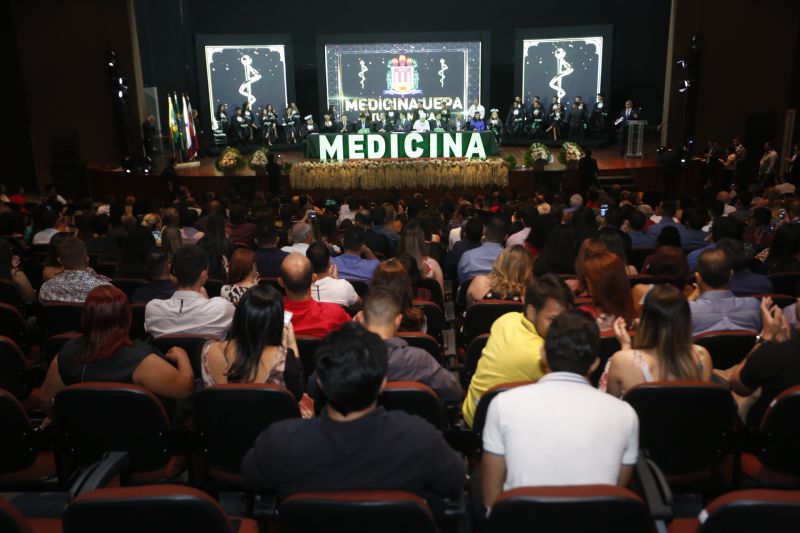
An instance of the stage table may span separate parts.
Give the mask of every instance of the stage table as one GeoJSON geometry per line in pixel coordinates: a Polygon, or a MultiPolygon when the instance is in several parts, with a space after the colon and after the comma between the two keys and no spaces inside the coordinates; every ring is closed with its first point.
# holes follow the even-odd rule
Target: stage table
{"type": "MultiPolygon", "coordinates": [[[[417,157],[429,158],[446,157],[442,152],[445,145],[445,136],[455,137],[460,143],[464,154],[466,154],[473,132],[469,131],[460,132],[419,132],[397,133],[374,133],[364,134],[354,133],[332,134],[313,134],[308,137],[305,149],[305,158],[320,160],[320,137],[325,137],[330,144],[335,143],[338,137],[343,137],[342,145],[344,153],[343,159],[350,159],[348,138],[354,136],[363,138],[362,148],[366,146],[368,137],[378,136],[383,138],[386,147],[390,146],[392,137],[397,137],[397,155],[390,155],[388,148],[380,158],[412,158],[406,152],[405,141],[408,136],[415,134],[421,137],[421,141],[414,144],[416,148],[422,149],[423,155],[417,157]],[[432,147],[436,148],[436,154],[431,154],[432,147]],[[435,142],[431,139],[435,137],[435,142]]],[[[499,148],[494,135],[490,132],[478,132],[486,156],[494,156],[499,154],[499,148]]],[[[455,154],[448,154],[451,158],[455,154]]],[[[366,147],[364,151],[366,155],[366,147]]]]}

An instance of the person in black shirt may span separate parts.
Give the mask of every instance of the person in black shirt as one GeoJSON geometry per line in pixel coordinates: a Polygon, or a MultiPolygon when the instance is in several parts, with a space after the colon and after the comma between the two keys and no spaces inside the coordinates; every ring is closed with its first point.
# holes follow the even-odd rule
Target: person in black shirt
{"type": "Polygon", "coordinates": [[[579,180],[581,188],[580,192],[584,194],[593,186],[598,186],[598,176],[599,170],[597,160],[592,157],[592,153],[590,148],[585,148],[585,157],[579,160],[578,169],[579,180]]]}
{"type": "Polygon", "coordinates": [[[367,209],[362,209],[356,213],[355,220],[356,226],[363,228],[366,232],[365,237],[365,244],[372,252],[382,259],[393,257],[395,252],[390,240],[386,234],[376,232],[373,228],[373,219],[371,211],[367,209]]]}
{"type": "Polygon", "coordinates": [[[148,115],[142,126],[142,131],[143,141],[146,158],[152,161],[154,150],[154,142],[158,132],[156,125],[156,121],[154,115],[148,115]]]}
{"type": "Polygon", "coordinates": [[[265,278],[278,278],[280,275],[280,267],[282,262],[289,254],[283,251],[278,248],[279,236],[273,219],[262,221],[257,230],[256,241],[259,247],[254,254],[258,272],[260,277],[265,278]]]}
{"type": "MultiPolygon", "coordinates": [[[[741,363],[730,370],[730,384],[733,391],[741,396],[750,396],[760,387],[761,394],[750,407],[745,418],[746,425],[751,428],[758,428],[771,403],[780,393],[789,388],[800,384],[800,336],[792,332],[780,307],[773,304],[771,298],[766,297],[761,300],[762,329],[754,348],[741,363]]],[[[717,372],[724,377],[727,371],[717,372]]]]}
{"type": "Polygon", "coordinates": [[[387,348],[381,337],[351,321],[325,339],[317,352],[318,382],[329,402],[320,416],[309,420],[289,419],[271,424],[256,440],[253,447],[243,459],[241,471],[248,489],[273,491],[282,496],[304,491],[373,490],[403,490],[446,497],[459,495],[465,479],[465,465],[456,452],[449,447],[439,431],[423,419],[397,410],[389,411],[377,406],[377,399],[386,382],[388,365],[387,348]]]}
{"type": "Polygon", "coordinates": [[[148,256],[146,262],[146,267],[148,278],[150,283],[134,290],[131,296],[131,303],[146,303],[153,299],[166,299],[171,298],[176,289],[176,285],[170,278],[170,266],[169,256],[161,250],[152,250],[148,256]]]}

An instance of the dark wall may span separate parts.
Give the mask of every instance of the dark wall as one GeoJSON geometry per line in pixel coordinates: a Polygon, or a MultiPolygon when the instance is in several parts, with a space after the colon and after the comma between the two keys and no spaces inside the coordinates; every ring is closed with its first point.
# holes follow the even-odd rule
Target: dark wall
{"type": "Polygon", "coordinates": [[[297,101],[302,113],[319,114],[315,42],[317,34],[346,33],[412,32],[457,31],[491,31],[491,57],[482,59],[491,62],[490,93],[492,101],[482,103],[506,109],[519,89],[514,84],[516,48],[515,28],[610,24],[614,26],[611,105],[616,108],[625,98],[632,97],[644,108],[646,116],[657,123],[661,115],[669,17],[669,0],[648,0],[646,9],[637,0],[576,0],[562,4],[505,0],[476,4],[473,9],[469,3],[448,1],[411,5],[367,0],[307,1],[292,3],[235,0],[196,2],[185,0],[135,0],[144,85],[158,87],[160,96],[171,90],[188,91],[195,101],[205,101],[205,95],[198,95],[197,68],[194,49],[194,34],[258,34],[292,33],[294,51],[297,101]]]}

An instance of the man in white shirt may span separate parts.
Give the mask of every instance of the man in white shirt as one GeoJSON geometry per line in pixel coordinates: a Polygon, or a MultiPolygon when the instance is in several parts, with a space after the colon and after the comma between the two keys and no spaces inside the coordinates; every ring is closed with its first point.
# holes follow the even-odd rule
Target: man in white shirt
{"type": "Polygon", "coordinates": [[[508,248],[515,245],[522,245],[530,233],[534,221],[538,216],[538,212],[536,208],[526,204],[515,213],[515,218],[520,219],[523,225],[523,228],[509,236],[506,241],[506,247],[508,248]]]}
{"type": "Polygon", "coordinates": [[[630,480],[638,455],[638,417],[630,405],[593,387],[587,378],[598,366],[599,332],[595,322],[578,311],[568,311],[555,318],[547,331],[541,357],[551,371],[535,384],[516,388],[500,394],[490,403],[483,435],[483,452],[481,464],[481,493],[484,505],[490,509],[501,492],[523,486],[555,486],[600,484],[626,486],[630,480]]]}
{"type": "Polygon", "coordinates": [[[308,247],[306,255],[312,265],[313,279],[311,290],[311,298],[319,302],[327,302],[345,306],[353,306],[361,303],[361,300],[350,282],[345,279],[337,279],[336,267],[331,264],[330,252],[324,243],[314,243],[308,247]]]}
{"type": "Polygon", "coordinates": [[[282,247],[281,250],[287,253],[291,253],[296,252],[305,255],[310,244],[313,243],[313,231],[310,224],[303,222],[295,222],[291,229],[292,245],[282,247]]]}
{"type": "Polygon", "coordinates": [[[771,142],[766,142],[764,145],[764,154],[761,159],[759,165],[759,175],[760,179],[770,178],[774,178],[777,170],[778,154],[774,149],[771,142]]]}
{"type": "Polygon", "coordinates": [[[419,116],[419,118],[414,122],[413,127],[413,131],[418,132],[430,132],[430,124],[426,117],[425,119],[424,114],[419,116]]]}
{"type": "Polygon", "coordinates": [[[485,108],[479,102],[479,98],[474,98],[471,104],[466,113],[466,117],[474,117],[475,113],[479,113],[480,120],[484,120],[485,114],[485,108]]]}
{"type": "Polygon", "coordinates": [[[61,221],[59,216],[55,211],[45,210],[43,214],[43,221],[45,228],[33,235],[32,242],[33,245],[48,245],[53,235],[60,232],[59,231],[58,227],[61,221]]]}
{"type": "Polygon", "coordinates": [[[208,335],[220,339],[224,337],[231,325],[235,309],[231,303],[220,297],[208,298],[202,294],[202,287],[208,279],[208,261],[205,252],[196,245],[185,245],[173,254],[173,270],[177,280],[177,289],[171,298],[163,300],[150,300],[145,309],[145,330],[155,337],[171,334],[193,334],[208,335]]]}

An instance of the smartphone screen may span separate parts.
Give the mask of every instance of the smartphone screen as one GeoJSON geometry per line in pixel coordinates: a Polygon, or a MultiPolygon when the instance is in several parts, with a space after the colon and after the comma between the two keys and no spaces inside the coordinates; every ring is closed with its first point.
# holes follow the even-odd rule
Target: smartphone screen
{"type": "Polygon", "coordinates": [[[291,322],[293,314],[293,313],[288,311],[284,311],[284,326],[288,326],[291,322]]]}
{"type": "Polygon", "coordinates": [[[602,204],[600,207],[600,216],[605,217],[608,209],[608,204],[602,204]]]}
{"type": "Polygon", "coordinates": [[[155,240],[157,240],[157,241],[161,239],[161,233],[158,231],[153,231],[152,234],[155,240]]]}

